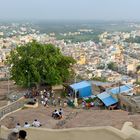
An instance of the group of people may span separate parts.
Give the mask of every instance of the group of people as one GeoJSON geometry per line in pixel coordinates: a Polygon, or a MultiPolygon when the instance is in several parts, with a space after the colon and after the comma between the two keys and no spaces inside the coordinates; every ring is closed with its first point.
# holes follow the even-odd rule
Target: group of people
{"type": "MultiPolygon", "coordinates": [[[[41,127],[43,125],[36,119],[35,119],[32,124],[31,124],[27,122],[25,122],[23,127],[25,128],[34,127],[41,127]]],[[[21,127],[20,123],[17,123],[15,128],[20,129],[21,127]]]]}
{"type": "Polygon", "coordinates": [[[55,92],[51,89],[49,89],[45,88],[45,89],[40,91],[36,90],[33,89],[32,91],[28,92],[24,95],[26,99],[27,98],[31,98],[38,99],[39,96],[41,103],[44,107],[48,107],[50,105],[57,106],[57,105],[66,107],[67,106],[67,102],[65,101],[63,104],[61,97],[57,97],[56,99],[55,94],[55,92]]]}
{"type": "Polygon", "coordinates": [[[66,105],[66,101],[63,105],[61,97],[57,97],[56,99],[55,94],[53,90],[49,91],[48,91],[44,89],[44,91],[40,91],[41,99],[41,104],[46,107],[47,106],[48,108],[49,105],[58,106],[56,105],[63,106],[65,103],[66,105]]]}
{"type": "Polygon", "coordinates": [[[27,98],[34,98],[38,96],[39,96],[39,91],[37,89],[33,88],[33,89],[26,91],[28,92],[24,94],[24,97],[27,98]]]}
{"type": "MultiPolygon", "coordinates": [[[[44,91],[40,91],[41,99],[41,101],[42,105],[47,106],[49,105],[50,101],[50,99],[54,99],[54,93],[53,90],[49,91],[48,92],[45,88],[44,91]]],[[[54,100],[54,101],[55,101],[56,100],[54,100]]]]}
{"type": "Polygon", "coordinates": [[[52,113],[52,117],[55,119],[61,119],[63,114],[64,113],[62,109],[60,108],[59,112],[58,110],[54,110],[52,113]]]}
{"type": "Polygon", "coordinates": [[[92,101],[89,103],[85,103],[87,102],[83,100],[82,103],[82,107],[83,109],[87,108],[94,107],[94,102],[92,101]]]}
{"type": "Polygon", "coordinates": [[[28,133],[24,130],[20,130],[20,131],[17,129],[13,129],[13,130],[8,136],[7,140],[26,140],[27,134],[28,133]]]}

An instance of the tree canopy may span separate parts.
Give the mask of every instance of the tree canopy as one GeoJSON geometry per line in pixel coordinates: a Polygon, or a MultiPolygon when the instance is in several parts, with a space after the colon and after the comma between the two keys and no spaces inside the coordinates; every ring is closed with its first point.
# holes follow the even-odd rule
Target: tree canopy
{"type": "Polygon", "coordinates": [[[20,85],[26,87],[30,87],[35,84],[39,84],[43,83],[52,86],[52,85],[61,84],[70,78],[72,74],[72,66],[75,62],[75,60],[71,57],[65,56],[61,53],[60,49],[51,44],[42,44],[35,41],[34,41],[25,45],[19,46],[14,50],[12,50],[9,57],[8,58],[8,64],[11,65],[10,71],[11,75],[11,79],[15,81],[17,85],[20,85]]]}
{"type": "Polygon", "coordinates": [[[116,64],[117,63],[111,62],[109,63],[108,64],[108,68],[114,71],[117,71],[118,69],[118,68],[116,64]]]}

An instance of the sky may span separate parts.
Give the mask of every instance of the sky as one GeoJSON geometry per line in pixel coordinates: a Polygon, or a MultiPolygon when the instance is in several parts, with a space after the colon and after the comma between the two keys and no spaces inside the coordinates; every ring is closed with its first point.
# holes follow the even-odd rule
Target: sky
{"type": "Polygon", "coordinates": [[[140,0],[0,0],[0,19],[19,19],[24,20],[28,19],[28,20],[32,19],[39,20],[139,20],[140,22],[140,0]]]}

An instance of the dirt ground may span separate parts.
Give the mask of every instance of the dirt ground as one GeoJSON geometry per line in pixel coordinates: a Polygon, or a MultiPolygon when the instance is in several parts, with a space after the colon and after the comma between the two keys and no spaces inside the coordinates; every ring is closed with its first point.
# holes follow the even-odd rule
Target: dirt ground
{"type": "Polygon", "coordinates": [[[108,111],[110,110],[96,110],[92,109],[88,110],[67,108],[64,108],[64,115],[62,119],[63,120],[54,120],[51,116],[52,111],[57,108],[51,107],[48,108],[40,105],[38,108],[34,109],[23,109],[6,117],[5,119],[0,122],[0,124],[5,125],[9,128],[14,127],[17,122],[18,122],[23,126],[26,121],[30,123],[31,124],[35,118],[36,119],[37,119],[42,123],[43,127],[56,129],[54,128],[66,128],[81,127],[85,127],[104,126],[112,126],[116,128],[121,129],[124,123],[124,122],[129,121],[133,122],[134,126],[139,129],[140,129],[140,115],[128,115],[128,112],[127,112],[120,110],[108,111]]]}
{"type": "Polygon", "coordinates": [[[128,115],[128,112],[120,110],[116,110],[112,111],[108,110],[84,110],[77,114],[77,116],[72,119],[62,127],[68,128],[77,127],[86,127],[103,126],[112,126],[116,128],[121,129],[124,123],[124,122],[129,121],[133,122],[134,126],[135,127],[139,129],[140,129],[140,115],[128,115]]]}
{"type": "MultiPolygon", "coordinates": [[[[23,126],[26,121],[30,123],[31,125],[35,118],[36,119],[37,119],[42,123],[43,127],[52,128],[56,128],[56,126],[59,121],[60,120],[56,120],[51,117],[52,113],[56,108],[52,107],[45,107],[41,105],[37,108],[35,109],[29,108],[31,109],[24,108],[21,110],[8,116],[3,120],[0,123],[1,124],[7,126],[9,128],[14,127],[17,122],[18,122],[23,126]]],[[[69,115],[70,114],[76,112],[76,110],[74,110],[71,108],[68,108],[64,109],[65,114],[62,119],[61,121],[66,119],[69,115]]],[[[59,109],[58,107],[57,109],[59,109]]]]}

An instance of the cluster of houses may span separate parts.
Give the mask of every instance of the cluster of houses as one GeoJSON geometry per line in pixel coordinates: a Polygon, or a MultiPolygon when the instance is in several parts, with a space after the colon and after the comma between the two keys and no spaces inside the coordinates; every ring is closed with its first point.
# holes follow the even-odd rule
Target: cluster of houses
{"type": "MultiPolygon", "coordinates": [[[[130,32],[131,33],[125,32],[111,32],[113,33],[105,32],[103,33],[99,36],[100,40],[97,44],[92,41],[83,42],[75,43],[67,43],[63,40],[58,40],[55,38],[55,34],[53,33],[49,35],[45,34],[41,34],[37,31],[28,26],[27,25],[27,29],[26,26],[19,26],[18,31],[13,28],[12,32],[18,32],[19,33],[8,37],[6,37],[0,38],[0,78],[3,78],[7,76],[7,70],[4,65],[4,61],[5,61],[7,55],[9,55],[10,51],[18,45],[25,44],[33,40],[34,39],[40,42],[45,43],[51,43],[60,48],[60,49],[64,55],[71,56],[78,61],[74,68],[76,73],[75,79],[79,76],[83,78],[83,79],[90,80],[95,78],[93,77],[98,77],[102,78],[102,77],[106,79],[106,81],[113,82],[120,81],[124,84],[132,84],[136,82],[136,78],[137,68],[140,62],[139,58],[140,54],[140,45],[137,43],[131,43],[125,42],[125,39],[129,39],[127,38],[132,37],[140,36],[140,34],[138,30],[130,32]],[[116,66],[116,68],[114,69],[109,68],[108,65],[113,62],[116,66]]],[[[91,32],[92,31],[88,30],[84,29],[84,31],[91,32]]],[[[80,29],[77,31],[82,32],[83,30],[80,29]]],[[[1,31],[0,35],[5,35],[1,31]]],[[[13,25],[14,28],[17,25],[13,25]]],[[[4,28],[3,26],[0,28],[4,28]]],[[[6,27],[9,28],[11,27],[6,27]]]]}
{"type": "MultiPolygon", "coordinates": [[[[83,42],[75,43],[67,43],[66,44],[64,40],[58,40],[55,38],[55,34],[53,33],[49,35],[45,34],[39,34],[39,32],[34,29],[30,28],[29,29],[24,26],[22,28],[22,26],[18,28],[21,31],[17,31],[14,29],[12,29],[19,33],[18,34],[10,36],[11,37],[0,38],[0,65],[4,65],[2,64],[1,64],[10,51],[12,49],[18,45],[25,44],[33,40],[34,39],[40,42],[45,43],[52,43],[60,48],[62,52],[66,55],[74,57],[77,61],[77,68],[78,74],[83,76],[84,77],[90,79],[93,75],[93,77],[99,74],[102,69],[99,68],[103,67],[107,72],[107,64],[111,62],[113,62],[117,64],[118,68],[117,70],[118,74],[121,73],[126,75],[130,73],[131,72],[136,72],[136,67],[139,62],[140,49],[139,44],[133,43],[128,43],[124,40],[132,36],[134,37],[139,35],[137,30],[136,32],[132,31],[131,33],[117,32],[110,33],[104,32],[104,33],[100,35],[100,42],[97,44],[92,41],[83,42]]],[[[111,73],[112,77],[115,77],[113,70],[111,73]]],[[[106,76],[107,78],[110,74],[106,76]]],[[[111,81],[110,77],[109,80],[111,81]]]]}

